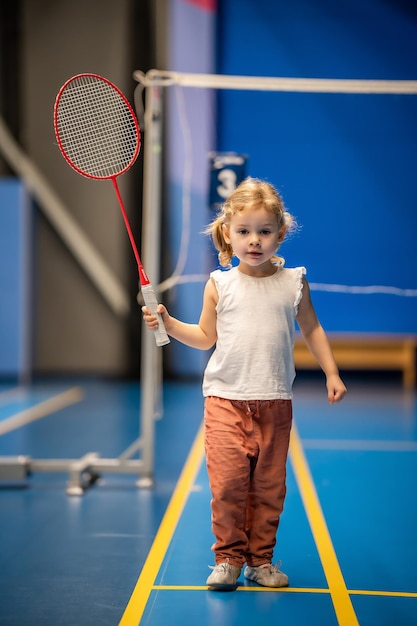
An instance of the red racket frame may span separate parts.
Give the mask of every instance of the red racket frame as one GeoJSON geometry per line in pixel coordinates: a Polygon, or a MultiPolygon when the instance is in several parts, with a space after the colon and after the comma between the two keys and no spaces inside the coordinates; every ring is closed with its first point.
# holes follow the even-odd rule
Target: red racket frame
{"type": "Polygon", "coordinates": [[[125,224],[135,258],[137,263],[139,278],[141,286],[146,286],[150,285],[150,281],[143,267],[130,224],[127,215],[117,182],[117,177],[129,170],[135,162],[138,156],[141,145],[141,131],[136,116],[132,107],[121,90],[109,80],[97,74],[91,73],[82,73],[72,77],[65,82],[60,89],[56,97],[54,108],[54,125],[55,135],[61,152],[64,158],[71,167],[79,174],[90,179],[99,180],[111,180],[113,184],[125,224]],[[67,153],[61,139],[59,129],[59,105],[63,94],[69,85],[75,81],[83,77],[96,79],[103,82],[116,91],[128,109],[134,123],[137,137],[136,148],[134,153],[129,163],[119,172],[115,175],[110,175],[100,176],[89,174],[81,170],[72,160],[67,153]]]}

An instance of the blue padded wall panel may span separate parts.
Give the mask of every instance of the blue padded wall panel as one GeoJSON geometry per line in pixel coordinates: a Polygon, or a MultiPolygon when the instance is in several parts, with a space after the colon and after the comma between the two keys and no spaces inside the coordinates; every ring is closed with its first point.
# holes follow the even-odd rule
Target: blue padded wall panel
{"type": "Polygon", "coordinates": [[[30,288],[29,271],[30,237],[30,211],[28,198],[23,186],[17,179],[9,178],[0,179],[0,377],[21,377],[27,375],[29,368],[30,340],[29,334],[29,292],[30,288]]]}

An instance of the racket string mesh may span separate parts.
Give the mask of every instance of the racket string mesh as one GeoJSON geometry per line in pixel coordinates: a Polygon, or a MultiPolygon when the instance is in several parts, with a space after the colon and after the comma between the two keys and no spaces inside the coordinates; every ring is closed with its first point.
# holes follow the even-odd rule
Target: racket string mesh
{"type": "Polygon", "coordinates": [[[77,76],[68,83],[62,91],[56,109],[56,128],[61,147],[70,163],[80,173],[89,177],[102,179],[116,177],[128,169],[136,158],[139,148],[139,132],[136,120],[127,103],[115,87],[99,77],[92,75],[77,76]]]}

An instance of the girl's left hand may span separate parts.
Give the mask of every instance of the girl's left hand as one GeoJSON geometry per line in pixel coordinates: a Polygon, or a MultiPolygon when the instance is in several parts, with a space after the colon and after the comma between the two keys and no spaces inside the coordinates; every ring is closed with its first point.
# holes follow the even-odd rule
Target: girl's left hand
{"type": "Polygon", "coordinates": [[[347,393],[347,389],[340,377],[337,375],[332,375],[327,378],[326,384],[328,392],[328,399],[330,404],[341,401],[347,393]]]}

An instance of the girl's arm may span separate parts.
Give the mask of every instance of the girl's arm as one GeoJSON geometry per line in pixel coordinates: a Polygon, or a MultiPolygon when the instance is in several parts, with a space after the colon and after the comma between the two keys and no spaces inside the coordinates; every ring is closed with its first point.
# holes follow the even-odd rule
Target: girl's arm
{"type": "MultiPolygon", "coordinates": [[[[216,324],[216,306],[218,298],[214,282],[210,279],[206,284],[204,292],[203,305],[198,324],[191,324],[185,323],[169,315],[166,307],[162,305],[158,305],[158,311],[161,315],[164,323],[167,334],[179,341],[191,347],[203,350],[207,350],[213,346],[217,339],[216,324]]],[[[142,308],[143,318],[148,329],[155,331],[158,325],[156,317],[144,306],[142,308]]]]}
{"type": "Polygon", "coordinates": [[[298,308],[297,321],[304,339],[309,349],[319,364],[325,374],[329,402],[332,404],[339,401],[343,398],[347,391],[345,386],[339,375],[339,371],[336,363],[326,334],[318,320],[314,310],[310,295],[310,289],[307,280],[303,277],[303,286],[302,297],[298,308]]]}

